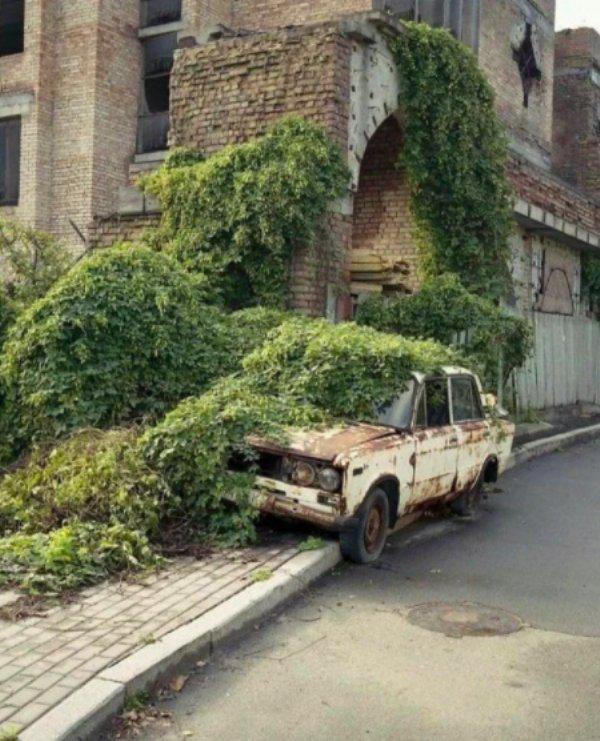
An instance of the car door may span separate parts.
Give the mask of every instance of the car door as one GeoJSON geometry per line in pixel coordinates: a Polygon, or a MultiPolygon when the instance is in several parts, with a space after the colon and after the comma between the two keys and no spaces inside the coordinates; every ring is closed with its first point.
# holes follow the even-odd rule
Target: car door
{"type": "Polygon", "coordinates": [[[471,375],[451,377],[450,381],[451,387],[451,401],[453,421],[458,435],[458,469],[457,490],[461,491],[466,489],[473,484],[479,475],[490,451],[490,425],[484,414],[479,389],[475,380],[471,375]]]}
{"type": "Polygon", "coordinates": [[[424,380],[418,404],[415,427],[416,446],[415,450],[413,492],[409,502],[410,507],[444,496],[452,491],[457,473],[458,453],[458,437],[456,428],[451,424],[449,382],[447,377],[424,380]]]}

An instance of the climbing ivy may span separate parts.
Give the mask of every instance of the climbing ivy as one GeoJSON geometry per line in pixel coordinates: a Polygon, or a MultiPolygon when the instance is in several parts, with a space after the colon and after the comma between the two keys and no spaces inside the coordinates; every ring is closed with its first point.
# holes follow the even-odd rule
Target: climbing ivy
{"type": "Polygon", "coordinates": [[[235,309],[256,304],[282,308],[285,303],[291,259],[294,249],[314,244],[318,226],[332,201],[344,194],[349,176],[341,150],[331,141],[324,128],[297,117],[282,118],[263,137],[238,145],[228,146],[205,160],[187,150],[179,150],[158,170],[142,180],[142,187],[160,201],[163,215],[159,234],[152,241],[174,255],[191,271],[206,273],[220,288],[226,304],[235,309]]]}
{"type": "Polygon", "coordinates": [[[461,284],[457,276],[446,274],[425,281],[419,293],[414,295],[391,298],[380,296],[371,297],[359,307],[357,320],[359,324],[373,327],[377,330],[412,337],[432,339],[447,345],[459,344],[470,365],[479,371],[486,387],[493,389],[497,388],[498,382],[499,359],[501,355],[505,375],[503,383],[515,368],[524,364],[533,349],[531,327],[525,319],[511,315],[488,300],[468,292],[461,284]]]}
{"type": "Polygon", "coordinates": [[[581,259],[582,261],[582,297],[588,301],[592,310],[600,319],[600,259],[587,253],[582,253],[581,259]]]}
{"type": "Polygon", "coordinates": [[[466,287],[481,295],[496,298],[505,294],[509,279],[508,266],[509,251],[508,240],[512,222],[510,189],[505,174],[507,151],[506,140],[494,108],[494,94],[471,51],[454,39],[448,32],[421,24],[408,23],[403,34],[391,42],[401,78],[401,108],[404,118],[406,139],[399,163],[406,168],[411,188],[412,211],[415,218],[425,274],[456,273],[466,287]]]}

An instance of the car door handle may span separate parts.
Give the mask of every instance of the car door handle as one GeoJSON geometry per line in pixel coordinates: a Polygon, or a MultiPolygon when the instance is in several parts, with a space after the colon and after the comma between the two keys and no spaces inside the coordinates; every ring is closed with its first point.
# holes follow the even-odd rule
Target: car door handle
{"type": "Polygon", "coordinates": [[[456,436],[454,437],[449,438],[448,443],[449,446],[457,446],[458,444],[458,437],[456,436]]]}

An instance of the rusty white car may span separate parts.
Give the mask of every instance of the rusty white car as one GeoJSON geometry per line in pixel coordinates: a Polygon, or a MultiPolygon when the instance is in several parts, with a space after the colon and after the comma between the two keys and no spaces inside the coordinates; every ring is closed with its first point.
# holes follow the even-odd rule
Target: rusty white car
{"type": "Polygon", "coordinates": [[[378,424],[356,423],[316,432],[291,431],[284,444],[252,436],[250,440],[258,455],[258,472],[252,500],[265,513],[305,521],[339,534],[342,553],[347,558],[358,563],[372,562],[380,556],[390,531],[415,519],[418,513],[444,503],[460,515],[468,515],[478,503],[483,482],[495,482],[506,466],[514,436],[514,424],[490,412],[494,400],[484,396],[479,378],[465,369],[445,368],[438,376],[428,377],[415,373],[407,388],[386,408],[378,410],[378,424]]]}

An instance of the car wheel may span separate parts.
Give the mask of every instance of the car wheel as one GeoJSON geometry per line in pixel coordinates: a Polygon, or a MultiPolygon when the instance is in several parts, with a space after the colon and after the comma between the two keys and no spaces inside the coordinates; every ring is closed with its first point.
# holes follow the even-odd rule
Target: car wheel
{"type": "Polygon", "coordinates": [[[345,558],[359,564],[371,563],[378,559],[384,548],[387,538],[389,523],[389,502],[384,490],[377,488],[372,490],[363,503],[360,512],[358,525],[351,530],[340,534],[340,543],[342,554],[345,558]]]}
{"type": "Polygon", "coordinates": [[[480,476],[476,483],[468,490],[464,492],[457,498],[450,503],[450,508],[453,513],[461,517],[468,517],[473,515],[478,509],[481,502],[483,486],[483,476],[480,476]]]}

